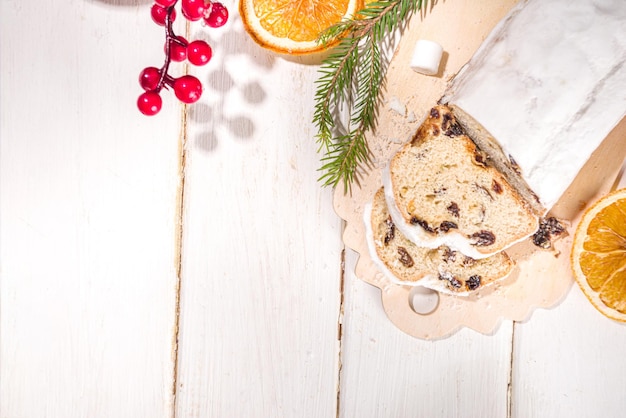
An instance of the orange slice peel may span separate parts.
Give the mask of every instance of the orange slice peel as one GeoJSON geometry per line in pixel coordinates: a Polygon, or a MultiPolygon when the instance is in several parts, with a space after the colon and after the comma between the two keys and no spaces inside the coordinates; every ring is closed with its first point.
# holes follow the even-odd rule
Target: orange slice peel
{"type": "Polygon", "coordinates": [[[322,44],[317,41],[321,33],[331,26],[345,19],[352,18],[363,5],[363,0],[240,0],[239,9],[244,27],[250,36],[261,46],[278,53],[293,55],[299,55],[310,54],[324,51],[335,45],[338,41],[322,44]]]}
{"type": "Polygon", "coordinates": [[[617,321],[626,322],[626,188],[612,192],[600,199],[585,211],[576,229],[571,255],[571,264],[575,279],[583,292],[596,309],[606,316],[617,321]]]}

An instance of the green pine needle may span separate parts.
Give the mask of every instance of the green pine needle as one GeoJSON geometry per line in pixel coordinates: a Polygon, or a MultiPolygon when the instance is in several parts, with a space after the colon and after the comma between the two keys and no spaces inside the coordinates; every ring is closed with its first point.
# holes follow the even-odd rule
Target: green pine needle
{"type": "Polygon", "coordinates": [[[320,70],[315,97],[316,102],[313,120],[318,130],[316,137],[319,147],[319,152],[323,152],[320,181],[326,186],[336,187],[341,182],[347,192],[350,188],[352,183],[358,180],[359,168],[371,160],[365,133],[375,127],[381,87],[383,82],[386,64],[381,53],[381,46],[387,35],[398,29],[403,29],[413,13],[420,10],[427,5],[428,0],[390,0],[371,3],[365,8],[359,11],[359,18],[344,20],[330,27],[321,34],[318,41],[323,44],[327,44],[338,38],[342,39],[323,62],[320,70]],[[349,112],[347,128],[343,126],[342,110],[349,112]]]}

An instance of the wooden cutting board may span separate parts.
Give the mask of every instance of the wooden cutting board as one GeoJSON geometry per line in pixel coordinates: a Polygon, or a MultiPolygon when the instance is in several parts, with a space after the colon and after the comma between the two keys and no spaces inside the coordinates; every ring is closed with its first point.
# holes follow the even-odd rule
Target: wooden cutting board
{"type": "Polygon", "coordinates": [[[541,250],[528,241],[518,244],[508,251],[517,264],[512,275],[494,286],[484,289],[470,297],[462,297],[439,294],[428,294],[424,299],[437,305],[427,313],[416,313],[415,304],[419,297],[420,289],[391,283],[376,267],[368,254],[363,219],[363,208],[381,185],[381,168],[401,145],[409,140],[428,111],[442,95],[449,81],[470,58],[491,30],[518,1],[504,0],[497,3],[489,0],[446,0],[433,3],[419,15],[414,16],[403,34],[388,69],[376,131],[369,134],[368,141],[372,156],[372,165],[361,172],[358,182],[348,194],[341,187],[337,188],[334,198],[335,210],[347,222],[343,237],[345,245],[360,254],[356,268],[357,277],[381,289],[383,307],[390,320],[403,331],[418,338],[435,339],[447,336],[464,326],[486,334],[493,333],[503,319],[522,321],[527,319],[535,308],[552,308],[564,298],[573,282],[569,262],[573,232],[583,209],[612,188],[626,154],[626,118],[613,130],[596,151],[551,213],[559,218],[569,221],[568,229],[569,235],[557,241],[554,250],[541,250]],[[421,75],[410,69],[409,64],[415,44],[420,39],[432,40],[442,45],[444,52],[439,73],[434,76],[421,75]]]}

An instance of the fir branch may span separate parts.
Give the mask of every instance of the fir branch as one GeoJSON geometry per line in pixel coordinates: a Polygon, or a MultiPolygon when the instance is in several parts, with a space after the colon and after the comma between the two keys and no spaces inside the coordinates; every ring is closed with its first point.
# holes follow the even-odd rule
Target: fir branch
{"type": "Polygon", "coordinates": [[[371,161],[365,133],[375,128],[380,93],[387,64],[381,52],[381,46],[387,35],[398,29],[402,30],[414,12],[418,11],[427,5],[428,0],[390,0],[370,3],[355,18],[344,20],[330,27],[321,34],[318,41],[326,45],[340,38],[339,43],[322,63],[319,77],[316,83],[315,108],[313,120],[318,130],[316,137],[319,147],[318,151],[323,153],[320,181],[326,186],[336,187],[341,182],[347,191],[356,178],[360,166],[371,161]],[[347,126],[343,127],[341,112],[344,107],[349,114],[347,126]]]}

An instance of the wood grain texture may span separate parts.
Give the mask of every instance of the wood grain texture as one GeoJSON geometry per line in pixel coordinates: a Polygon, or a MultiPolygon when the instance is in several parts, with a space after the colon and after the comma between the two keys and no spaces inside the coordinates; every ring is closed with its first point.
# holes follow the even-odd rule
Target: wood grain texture
{"type": "Polygon", "coordinates": [[[489,336],[465,329],[446,339],[425,342],[402,333],[384,314],[380,290],[355,277],[356,253],[347,249],[343,266],[342,221],[333,211],[333,192],[317,183],[319,161],[311,123],[317,66],[314,61],[289,60],[258,49],[243,32],[234,0],[226,1],[232,20],[223,30],[205,30],[191,24],[189,35],[211,42],[215,58],[205,69],[189,68],[206,85],[203,98],[184,113],[171,93],[164,93],[164,108],[157,117],[145,118],[136,111],[135,100],[140,91],[135,77],[143,67],[161,64],[163,33],[149,19],[150,0],[61,0],[54,2],[1,1],[0,12],[0,418],[337,417],[613,417],[622,416],[625,328],[599,315],[575,286],[557,308],[537,311],[521,325],[505,321],[489,336]]]}
{"type": "Polygon", "coordinates": [[[621,170],[619,174],[616,183],[616,188],[622,188],[626,187],[626,160],[625,160],[622,166],[621,170]]]}
{"type": "Polygon", "coordinates": [[[511,363],[512,321],[504,321],[493,335],[484,335],[466,328],[443,340],[429,341],[417,339],[402,332],[387,319],[380,303],[380,290],[356,278],[353,273],[358,254],[348,249],[346,264],[346,279],[342,355],[340,417],[471,417],[506,417],[508,404],[507,393],[511,363]]]}
{"type": "Polygon", "coordinates": [[[319,160],[312,121],[314,86],[317,68],[276,56],[254,45],[244,32],[238,17],[233,13],[233,19],[223,31],[206,31],[205,36],[214,44],[214,58],[208,67],[193,70],[207,86],[202,104],[191,108],[187,127],[184,219],[177,417],[332,417],[336,409],[338,357],[337,323],[339,315],[341,264],[341,222],[332,209],[332,190],[322,188],[317,181],[319,160]]]}
{"type": "Polygon", "coordinates": [[[622,394],[625,386],[623,348],[626,343],[626,326],[604,317],[589,303],[579,288],[575,284],[564,301],[559,307],[549,311],[537,310],[528,322],[515,325],[515,360],[513,374],[514,384],[512,392],[512,417],[621,417],[626,407],[626,399],[622,394]]]}
{"type": "MultiPolygon", "coordinates": [[[[515,335],[512,396],[511,401],[512,417],[585,417],[589,416],[608,417],[621,417],[626,406],[626,398],[620,395],[625,386],[623,374],[625,362],[621,353],[626,341],[626,324],[622,324],[602,316],[588,301],[575,282],[561,304],[552,310],[538,310],[529,321],[515,325],[515,335]]],[[[564,213],[578,211],[589,206],[610,190],[610,185],[614,183],[614,188],[626,186],[625,162],[615,182],[615,156],[624,156],[626,148],[626,120],[623,120],[602,144],[566,193],[573,194],[569,204],[554,208],[564,213]],[[598,187],[596,178],[605,178],[604,184],[598,187]]],[[[552,280],[547,275],[543,280],[552,280]]],[[[568,276],[574,281],[571,272],[568,276]]]]}
{"type": "Polygon", "coordinates": [[[91,1],[27,2],[8,0],[1,3],[0,22],[1,56],[0,235],[0,415],[4,418],[65,417],[169,417],[172,408],[173,338],[177,256],[178,134],[180,121],[174,101],[165,104],[162,115],[150,120],[139,114],[134,104],[140,91],[136,75],[145,65],[161,63],[160,32],[149,19],[148,9],[91,1]],[[128,41],[156,46],[139,53],[128,41]]]}

